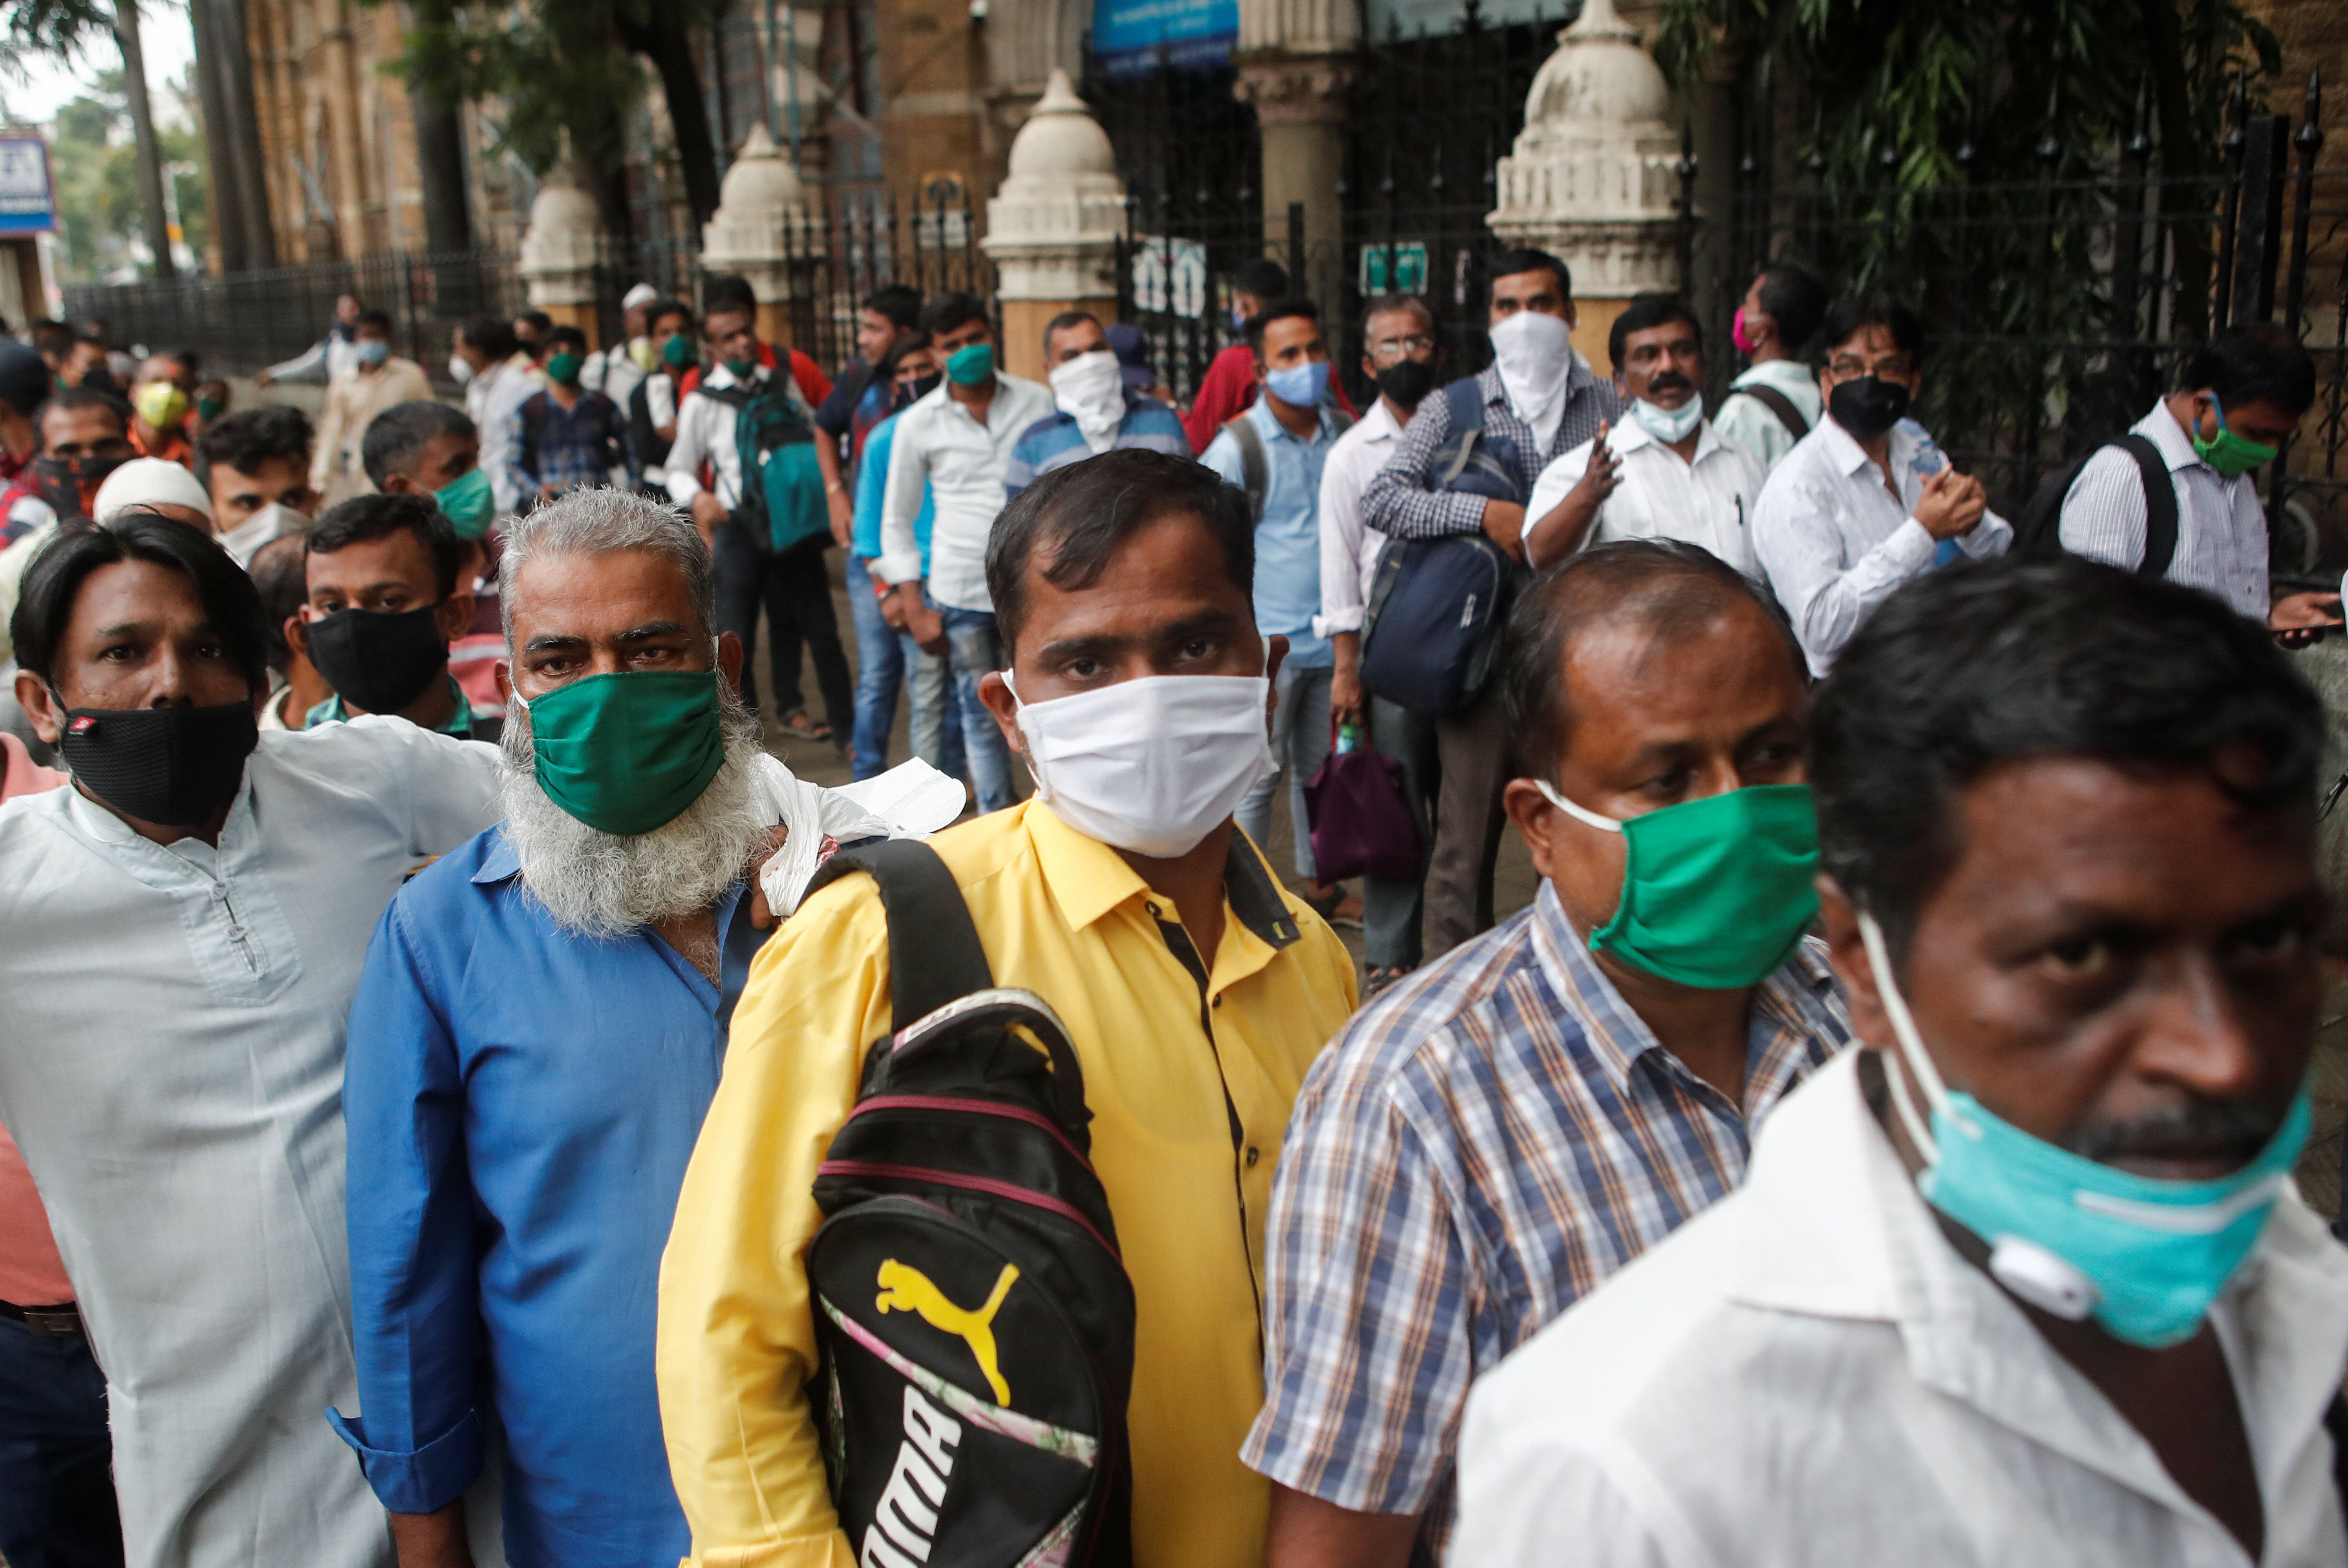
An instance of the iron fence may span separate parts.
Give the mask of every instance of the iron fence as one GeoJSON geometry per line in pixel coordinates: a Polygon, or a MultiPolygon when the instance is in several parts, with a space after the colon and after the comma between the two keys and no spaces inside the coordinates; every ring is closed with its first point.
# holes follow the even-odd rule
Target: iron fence
{"type": "MultiPolygon", "coordinates": [[[[470,316],[491,315],[510,318],[527,307],[528,288],[511,252],[479,251],[450,255],[397,253],[352,262],[124,284],[77,286],[66,289],[66,310],[75,319],[105,318],[118,343],[197,350],[211,373],[247,374],[302,354],[327,330],[337,296],[347,294],[392,315],[394,351],[413,358],[444,387],[452,330],[470,316]]],[[[850,357],[861,302],[884,283],[906,283],[927,295],[954,288],[993,302],[994,278],[968,194],[957,182],[942,181],[922,191],[896,195],[873,181],[819,186],[806,208],[778,225],[773,253],[785,258],[781,300],[795,346],[831,366],[850,357]]],[[[679,239],[603,244],[592,267],[589,294],[601,343],[617,342],[623,332],[622,297],[639,282],[688,303],[698,299],[706,267],[699,245],[679,239]]]]}

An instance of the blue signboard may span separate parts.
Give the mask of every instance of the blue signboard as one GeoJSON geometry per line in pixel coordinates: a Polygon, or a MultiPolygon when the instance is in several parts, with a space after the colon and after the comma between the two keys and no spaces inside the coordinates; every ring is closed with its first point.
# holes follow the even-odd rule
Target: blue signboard
{"type": "Polygon", "coordinates": [[[55,204],[46,145],[37,135],[14,134],[0,136],[0,234],[20,234],[49,232],[55,229],[55,204]]]}
{"type": "Polygon", "coordinates": [[[1238,0],[1097,0],[1090,46],[1101,72],[1111,77],[1140,76],[1163,65],[1183,69],[1219,66],[1227,62],[1238,34],[1238,0]]]}

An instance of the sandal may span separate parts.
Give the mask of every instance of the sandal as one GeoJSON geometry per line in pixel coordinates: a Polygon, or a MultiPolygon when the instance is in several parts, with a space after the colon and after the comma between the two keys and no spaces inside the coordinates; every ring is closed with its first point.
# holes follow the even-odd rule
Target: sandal
{"type": "Polygon", "coordinates": [[[1334,927],[1362,930],[1363,907],[1360,901],[1346,892],[1342,884],[1334,884],[1327,894],[1316,897],[1308,892],[1299,892],[1299,899],[1334,927]]]}
{"type": "Polygon", "coordinates": [[[793,738],[811,741],[831,741],[834,738],[834,730],[827,724],[812,720],[803,709],[793,714],[781,723],[781,727],[793,738]]]}
{"type": "Polygon", "coordinates": [[[1406,977],[1408,971],[1399,966],[1385,966],[1365,971],[1360,991],[1361,1001],[1365,1004],[1387,988],[1406,977]]]}

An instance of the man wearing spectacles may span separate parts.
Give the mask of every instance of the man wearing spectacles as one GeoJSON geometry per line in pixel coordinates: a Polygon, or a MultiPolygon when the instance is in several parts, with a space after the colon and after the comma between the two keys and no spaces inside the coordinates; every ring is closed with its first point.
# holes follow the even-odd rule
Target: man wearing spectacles
{"type": "Polygon", "coordinates": [[[1962,555],[1982,560],[2004,553],[2013,542],[2012,528],[1988,509],[1980,480],[1961,473],[1910,414],[1921,384],[1922,327],[1915,314],[1895,301],[1844,298],[1831,306],[1819,335],[1826,359],[1818,379],[1828,417],[1773,469],[1756,504],[1753,542],[1772,588],[1790,616],[1814,673],[1822,676],[1867,617],[1901,584],[1962,555]]]}

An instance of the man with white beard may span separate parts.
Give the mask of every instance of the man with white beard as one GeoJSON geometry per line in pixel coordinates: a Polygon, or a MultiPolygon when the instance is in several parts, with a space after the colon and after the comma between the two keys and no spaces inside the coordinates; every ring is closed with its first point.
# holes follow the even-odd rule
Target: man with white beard
{"type": "MultiPolygon", "coordinates": [[[[506,820],[432,865],[404,888],[377,929],[355,1006],[346,1086],[353,1292],[362,1414],[334,1418],[390,1514],[402,1568],[470,1563],[461,1497],[484,1469],[487,1431],[502,1429],[504,1552],[516,1568],[676,1562],[690,1545],[664,1451],[654,1381],[654,1287],[677,1191],[719,1074],[733,1005],[772,917],[754,873],[785,838],[783,799],[817,797],[761,752],[757,723],[733,694],[743,654],[734,635],[716,632],[711,562],[690,521],[652,501],[615,490],[579,491],[514,523],[499,569],[508,656],[501,793],[506,820]]],[[[829,810],[809,838],[835,830],[829,810]]]]}

